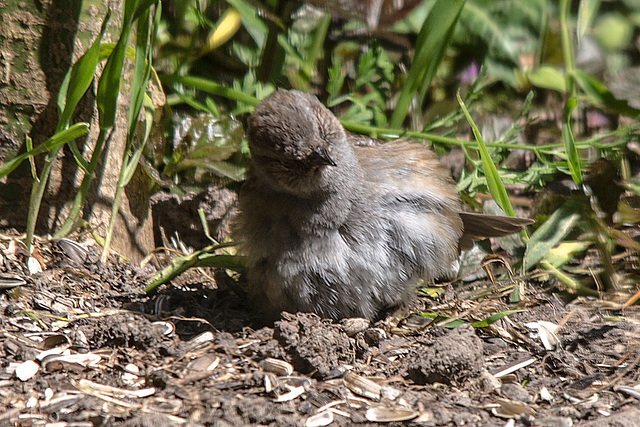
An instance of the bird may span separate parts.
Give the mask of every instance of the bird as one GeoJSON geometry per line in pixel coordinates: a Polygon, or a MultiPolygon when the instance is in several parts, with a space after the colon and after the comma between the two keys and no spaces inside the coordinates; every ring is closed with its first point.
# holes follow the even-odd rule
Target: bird
{"type": "Polygon", "coordinates": [[[404,140],[385,142],[347,132],[337,118],[313,95],[294,90],[278,90],[261,101],[248,120],[247,134],[250,156],[247,178],[239,193],[238,212],[232,231],[239,244],[238,253],[244,258],[247,268],[247,294],[255,306],[269,317],[277,318],[281,312],[312,312],[321,317],[335,320],[352,317],[374,320],[390,309],[401,305],[414,295],[418,280],[432,281],[450,275],[461,250],[469,247],[474,239],[505,235],[519,231],[532,221],[527,219],[462,212],[460,200],[448,171],[432,151],[419,142],[404,140]]]}

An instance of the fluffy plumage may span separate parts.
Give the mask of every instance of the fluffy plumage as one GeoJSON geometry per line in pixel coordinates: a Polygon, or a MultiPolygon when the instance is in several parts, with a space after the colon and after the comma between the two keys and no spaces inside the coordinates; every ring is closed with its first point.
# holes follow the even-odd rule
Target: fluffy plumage
{"type": "MultiPolygon", "coordinates": [[[[373,319],[384,309],[397,305],[407,298],[419,277],[428,281],[450,274],[452,262],[457,258],[464,225],[459,212],[460,203],[452,181],[433,153],[418,143],[399,141],[383,144],[370,139],[347,134],[337,119],[315,97],[296,91],[278,91],[261,102],[249,120],[248,139],[252,157],[248,179],[240,193],[240,212],[235,227],[236,238],[241,241],[241,253],[247,258],[250,297],[261,308],[275,316],[281,311],[308,311],[333,319],[358,316],[373,319]]],[[[523,222],[511,224],[496,220],[503,229],[499,236],[522,229],[523,222]]],[[[490,235],[485,232],[469,234],[474,237],[490,235]]],[[[475,217],[468,221],[484,224],[475,217]]]]}

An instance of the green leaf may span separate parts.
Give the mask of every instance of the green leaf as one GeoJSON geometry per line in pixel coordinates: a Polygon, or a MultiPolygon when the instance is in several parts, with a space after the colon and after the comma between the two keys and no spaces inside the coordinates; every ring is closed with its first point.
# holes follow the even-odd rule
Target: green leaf
{"type": "Polygon", "coordinates": [[[546,256],[550,250],[559,244],[567,235],[577,223],[580,218],[579,205],[575,198],[566,202],[549,217],[531,236],[527,244],[527,248],[523,260],[523,266],[525,270],[530,269],[546,256]]]}
{"type": "Polygon", "coordinates": [[[246,171],[245,167],[240,166],[225,162],[217,162],[215,163],[207,163],[202,165],[201,167],[209,170],[217,174],[217,175],[229,178],[235,181],[239,181],[243,179],[246,171]]]}
{"type": "Polygon", "coordinates": [[[310,80],[312,76],[313,71],[316,67],[318,61],[324,53],[324,48],[328,32],[332,19],[331,15],[327,12],[320,20],[319,24],[313,34],[309,48],[307,49],[305,63],[302,69],[310,72],[306,77],[310,80]]]}
{"type": "Polygon", "coordinates": [[[239,147],[236,145],[232,145],[216,146],[212,144],[208,144],[199,147],[192,151],[189,156],[179,163],[176,170],[183,170],[192,167],[192,165],[184,166],[179,166],[183,162],[193,161],[195,163],[199,163],[199,161],[208,162],[212,162],[226,160],[238,151],[239,147]]]}
{"type": "MultiPolygon", "coordinates": [[[[36,181],[39,179],[37,175],[37,172],[35,164],[35,163],[32,156],[30,159],[31,175],[33,180],[36,181]]],[[[32,151],[33,149],[33,143],[32,139],[28,136],[26,136],[25,147],[26,145],[27,152],[32,151]]]]}
{"type": "Polygon", "coordinates": [[[277,40],[280,45],[284,50],[289,57],[289,59],[295,63],[300,65],[304,64],[303,52],[298,51],[296,47],[291,44],[285,34],[277,34],[277,40]]]}
{"type": "Polygon", "coordinates": [[[512,64],[517,64],[519,51],[516,48],[512,35],[507,32],[504,23],[500,22],[500,15],[493,12],[489,4],[477,4],[478,2],[471,1],[466,3],[460,17],[461,24],[461,28],[468,28],[472,30],[473,35],[479,35],[488,46],[490,50],[495,52],[498,56],[509,59],[512,64]]]}
{"type": "Polygon", "coordinates": [[[631,117],[636,117],[640,114],[640,110],[629,106],[628,101],[617,99],[604,83],[591,76],[579,70],[575,70],[574,74],[576,82],[589,98],[591,103],[598,105],[599,104],[619,114],[631,117]]]}
{"type": "MultiPolygon", "coordinates": [[[[434,323],[439,323],[451,317],[449,316],[440,315],[433,313],[419,313],[418,315],[425,318],[434,319],[434,323]]],[[[461,319],[456,319],[441,325],[446,328],[452,329],[467,322],[461,319]]]]}
{"type": "Polygon", "coordinates": [[[99,112],[99,121],[100,129],[107,129],[114,125],[117,108],[117,102],[120,91],[120,86],[121,78],[123,73],[124,61],[131,32],[132,26],[131,22],[128,18],[131,13],[127,14],[127,10],[131,10],[133,3],[128,1],[125,4],[125,11],[123,19],[123,25],[120,36],[111,54],[107,60],[105,67],[99,80],[96,98],[97,107],[99,112]]]}
{"type": "Polygon", "coordinates": [[[549,250],[549,252],[543,257],[548,263],[554,267],[558,268],[575,258],[576,255],[585,251],[591,244],[591,242],[584,242],[574,241],[572,242],[562,242],[555,247],[549,250]]]}
{"type": "Polygon", "coordinates": [[[245,28],[259,48],[263,48],[268,32],[268,28],[258,14],[257,9],[244,0],[226,0],[228,4],[234,7],[242,17],[242,21],[245,28]]]}
{"type": "Polygon", "coordinates": [[[151,69],[152,50],[148,44],[148,39],[150,26],[148,9],[141,9],[140,19],[137,21],[135,58],[130,91],[131,94],[128,113],[128,138],[131,140],[135,131],[146,92],[145,92],[151,69]]]}
{"type": "Polygon", "coordinates": [[[526,75],[531,84],[537,87],[554,90],[565,93],[567,89],[565,76],[556,67],[548,66],[541,66],[526,75]]]}
{"type": "MultiPolygon", "coordinates": [[[[629,16],[624,14],[619,11],[612,11],[610,12],[602,13],[598,18],[591,33],[595,40],[601,48],[607,52],[621,51],[630,47],[633,43],[634,31],[635,31],[633,23],[630,21],[629,16]]],[[[634,6],[638,11],[637,2],[634,6]]]]}
{"type": "Polygon", "coordinates": [[[130,18],[132,22],[135,21],[152,6],[160,1],[158,0],[139,0],[137,3],[134,11],[130,18]]]}
{"type": "Polygon", "coordinates": [[[344,83],[346,77],[340,61],[336,60],[328,71],[328,80],[326,88],[328,96],[327,102],[327,106],[330,107],[337,105],[339,99],[339,95],[344,83]]]}
{"type": "Polygon", "coordinates": [[[441,325],[444,327],[449,329],[453,329],[463,324],[468,323],[461,319],[456,319],[441,325]]]}
{"type": "Polygon", "coordinates": [[[510,292],[509,297],[509,304],[511,305],[520,304],[522,301],[522,297],[519,286],[514,286],[513,290],[510,292]]]}
{"type": "Polygon", "coordinates": [[[360,56],[357,67],[357,74],[355,82],[355,89],[361,88],[363,86],[371,82],[376,75],[376,60],[374,56],[374,49],[369,49],[365,54],[360,56]]]}

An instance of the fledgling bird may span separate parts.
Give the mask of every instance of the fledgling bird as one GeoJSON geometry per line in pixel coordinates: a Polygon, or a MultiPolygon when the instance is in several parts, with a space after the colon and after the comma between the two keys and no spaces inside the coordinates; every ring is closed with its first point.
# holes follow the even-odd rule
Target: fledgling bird
{"type": "Polygon", "coordinates": [[[235,226],[235,236],[241,243],[240,252],[247,260],[250,299],[274,317],[281,311],[313,312],[325,318],[363,317],[373,319],[386,309],[400,304],[410,296],[419,277],[427,281],[449,275],[461,247],[469,247],[472,238],[506,235],[520,230],[531,221],[515,218],[462,213],[453,182],[433,152],[418,143],[406,141],[384,143],[347,133],[334,115],[313,96],[297,91],[280,90],[262,101],[249,119],[248,136],[251,159],[248,178],[240,193],[239,213],[235,226]]]}

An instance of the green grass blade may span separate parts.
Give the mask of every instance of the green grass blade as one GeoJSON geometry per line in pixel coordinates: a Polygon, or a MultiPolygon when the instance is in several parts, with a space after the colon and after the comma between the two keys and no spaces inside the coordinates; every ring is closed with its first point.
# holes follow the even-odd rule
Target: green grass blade
{"type": "Polygon", "coordinates": [[[188,269],[194,267],[203,266],[225,268],[233,270],[241,270],[243,266],[241,257],[230,255],[216,254],[217,250],[236,245],[232,242],[209,246],[201,250],[185,256],[174,258],[171,260],[171,264],[163,269],[149,280],[149,285],[145,288],[145,292],[149,293],[159,286],[170,281],[181,274],[188,269]]]}
{"type": "Polygon", "coordinates": [[[111,213],[101,256],[101,262],[106,262],[109,253],[112,236],[125,187],[131,179],[134,173],[148,136],[153,118],[145,113],[145,132],[139,147],[132,153],[132,144],[146,92],[146,87],[150,75],[152,63],[153,37],[160,14],[159,7],[155,13],[154,26],[150,26],[151,14],[150,8],[154,2],[143,2],[146,8],[133,15],[137,18],[135,59],[131,84],[131,94],[129,104],[128,120],[129,124],[126,142],[123,154],[122,164],[111,209],[111,213]]]}
{"type": "Polygon", "coordinates": [[[566,101],[564,109],[562,127],[562,140],[565,148],[565,152],[567,157],[567,161],[573,181],[580,186],[582,183],[582,167],[571,126],[571,114],[576,105],[577,101],[575,98],[571,98],[566,101]]]}
{"type": "MultiPolygon", "coordinates": [[[[129,108],[128,120],[129,126],[127,135],[132,137],[135,131],[139,116],[145,96],[147,83],[151,72],[152,51],[153,45],[153,33],[150,33],[150,14],[148,8],[155,2],[151,2],[141,14],[134,14],[134,16],[139,17],[136,33],[137,33],[133,76],[131,84],[131,96],[129,108]]],[[[154,29],[157,23],[157,17],[154,21],[154,29]]],[[[155,16],[160,15],[157,10],[155,16]]],[[[145,4],[149,3],[148,0],[145,4]]]]}
{"type": "Polygon", "coordinates": [[[422,96],[423,96],[437,70],[451,39],[456,24],[465,1],[461,0],[437,0],[432,8],[419,33],[412,63],[407,79],[398,99],[398,102],[390,120],[390,127],[395,128],[401,127],[407,115],[413,97],[419,89],[422,96]]]}
{"type": "Polygon", "coordinates": [[[107,27],[108,22],[111,14],[110,9],[104,18],[100,32],[98,36],[87,51],[79,58],[65,77],[61,86],[58,98],[58,105],[60,113],[57,130],[59,131],[68,127],[73,113],[78,103],[90,86],[95,74],[95,71],[99,61],[101,42],[107,27]]]}
{"type": "Polygon", "coordinates": [[[434,313],[417,313],[418,316],[430,319],[433,319],[432,324],[439,324],[446,328],[452,329],[466,323],[463,319],[455,319],[448,322],[444,323],[447,319],[451,319],[451,316],[445,315],[441,315],[434,313]]]}
{"type": "MultiPolygon", "coordinates": [[[[76,62],[65,76],[59,90],[57,101],[59,112],[58,123],[54,137],[63,135],[63,131],[69,128],[72,115],[78,103],[91,85],[99,59],[100,48],[110,15],[110,11],[108,11],[103,21],[100,33],[89,48],[76,62]]],[[[34,181],[30,198],[30,206],[27,221],[27,236],[26,245],[30,252],[33,235],[43,195],[55,160],[63,144],[55,145],[56,146],[49,150],[43,165],[40,178],[34,181]]],[[[88,165],[78,150],[73,137],[67,141],[76,161],[80,168],[87,172],[88,165]]]]}
{"type": "MultiPolygon", "coordinates": [[[[42,178],[33,182],[30,198],[29,211],[27,216],[26,233],[26,241],[27,251],[31,254],[31,248],[37,220],[41,203],[46,187],[46,181],[50,174],[53,163],[53,159],[48,157],[45,161],[41,174],[42,178]]],[[[63,144],[87,133],[89,126],[85,123],[78,123],[61,132],[57,133],[44,143],[35,148],[30,154],[31,156],[36,155],[38,150],[47,151],[51,153],[60,149],[63,144]]]]}
{"type": "Polygon", "coordinates": [[[117,103],[120,91],[120,87],[123,71],[125,57],[132,29],[132,23],[130,17],[137,3],[136,1],[128,0],[125,3],[120,36],[115,46],[108,59],[98,83],[96,100],[99,113],[99,121],[100,129],[108,129],[114,125],[117,111],[117,103]]]}
{"type": "Polygon", "coordinates": [[[80,137],[88,133],[88,123],[77,123],[67,129],[57,133],[43,143],[28,151],[19,155],[0,166],[0,178],[1,178],[7,175],[17,168],[23,161],[37,155],[54,150],[60,147],[76,138],[80,137]]]}
{"type": "Polygon", "coordinates": [[[135,9],[130,19],[133,22],[139,19],[142,14],[147,13],[150,8],[156,3],[160,4],[159,0],[139,0],[135,5],[135,9]]]}
{"type": "Polygon", "coordinates": [[[141,142],[138,148],[134,151],[129,160],[129,161],[124,169],[124,172],[122,182],[122,187],[125,187],[131,180],[138,166],[138,162],[141,156],[149,136],[153,123],[153,111],[151,110],[145,113],[145,127],[144,136],[141,138],[141,142]]]}
{"type": "Polygon", "coordinates": [[[89,165],[84,158],[78,148],[77,145],[74,140],[73,140],[69,142],[68,146],[71,151],[73,155],[77,165],[86,173],[88,171],[89,165]]]}
{"type": "Polygon", "coordinates": [[[136,0],[125,0],[120,37],[108,58],[103,71],[98,82],[96,101],[99,118],[99,126],[100,130],[85,174],[78,190],[68,217],[54,236],[58,238],[66,236],[73,228],[84,204],[94,172],[99,160],[102,156],[104,146],[109,129],[115,124],[117,105],[127,49],[132,29],[131,17],[138,3],[136,0]]]}
{"type": "Polygon", "coordinates": [[[522,309],[518,309],[514,310],[507,310],[493,314],[480,321],[471,324],[475,328],[486,327],[499,320],[509,315],[527,311],[522,309]]]}
{"type": "Polygon", "coordinates": [[[88,192],[92,176],[92,171],[94,171],[100,156],[99,155],[102,151],[108,131],[108,129],[100,129],[90,161],[88,171],[85,175],[78,189],[68,216],[63,224],[54,234],[54,238],[61,238],[67,236],[72,230],[80,213],[88,192]]]}
{"type": "Polygon", "coordinates": [[[559,14],[560,28],[561,46],[565,75],[567,91],[570,97],[575,97],[576,95],[575,84],[573,74],[575,67],[575,59],[573,43],[571,35],[571,29],[569,26],[569,19],[571,0],[559,0],[559,14]]]}
{"type": "MultiPolygon", "coordinates": [[[[35,163],[33,157],[30,157],[29,159],[31,171],[32,179],[37,180],[39,179],[37,175],[37,172],[35,163]]],[[[25,144],[27,152],[32,151],[33,149],[33,142],[31,137],[27,136],[26,137],[25,144]]]]}
{"type": "Polygon", "coordinates": [[[457,98],[465,116],[471,127],[478,145],[478,147],[483,167],[483,171],[487,181],[487,185],[491,194],[495,201],[506,214],[510,216],[516,216],[505,188],[500,178],[496,167],[488,152],[479,129],[473,120],[458,92],[457,98]]]}
{"type": "Polygon", "coordinates": [[[120,85],[123,68],[126,49],[126,45],[129,40],[130,31],[122,35],[108,60],[104,70],[99,80],[97,94],[97,103],[99,114],[99,124],[101,129],[107,129],[114,126],[117,108],[117,103],[120,91],[120,85]]]}

